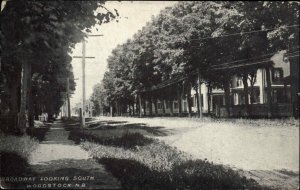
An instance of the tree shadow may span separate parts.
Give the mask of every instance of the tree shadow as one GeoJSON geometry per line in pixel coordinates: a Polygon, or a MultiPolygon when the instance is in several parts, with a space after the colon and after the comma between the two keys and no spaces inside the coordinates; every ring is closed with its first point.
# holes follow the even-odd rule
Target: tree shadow
{"type": "MultiPolygon", "coordinates": [[[[106,169],[92,159],[83,159],[79,160],[73,159],[62,159],[60,160],[56,160],[40,164],[30,166],[27,164],[25,169],[20,172],[20,170],[16,170],[4,176],[1,175],[1,177],[19,177],[19,179],[15,181],[5,181],[5,187],[21,189],[37,189],[46,188],[43,186],[49,187],[48,184],[52,185],[49,189],[64,189],[64,186],[59,187],[58,184],[69,184],[66,189],[115,189],[119,187],[119,182],[105,170],[106,169]],[[35,181],[31,180],[24,181],[25,177],[35,177],[35,181]],[[82,186],[83,182],[86,185],[82,186]],[[52,186],[55,184],[57,186],[52,186]],[[19,180],[22,179],[23,181],[19,180]]],[[[14,163],[13,165],[15,166],[18,164],[14,163]]]]}
{"type": "Polygon", "coordinates": [[[224,168],[222,165],[215,165],[206,161],[199,160],[191,161],[187,161],[183,163],[175,164],[173,168],[169,171],[159,171],[153,170],[141,163],[133,160],[110,158],[102,158],[97,161],[105,165],[106,169],[110,171],[113,175],[119,179],[123,188],[128,189],[263,189],[267,188],[259,186],[256,181],[243,177],[233,170],[224,168]]]}

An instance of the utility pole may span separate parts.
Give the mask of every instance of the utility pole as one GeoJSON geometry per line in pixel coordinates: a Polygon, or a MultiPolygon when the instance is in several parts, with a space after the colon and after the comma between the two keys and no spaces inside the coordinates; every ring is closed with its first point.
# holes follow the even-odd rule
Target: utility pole
{"type": "MultiPolygon", "coordinates": [[[[86,43],[84,38],[82,41],[82,56],[75,56],[72,58],[81,58],[82,60],[82,104],[81,121],[81,127],[84,128],[85,128],[85,111],[86,113],[85,104],[85,95],[86,97],[85,90],[85,59],[88,58],[96,58],[94,57],[87,57],[86,54],[86,43]]],[[[102,35],[87,35],[90,36],[96,36],[94,37],[100,36],[104,36],[102,35]]]]}

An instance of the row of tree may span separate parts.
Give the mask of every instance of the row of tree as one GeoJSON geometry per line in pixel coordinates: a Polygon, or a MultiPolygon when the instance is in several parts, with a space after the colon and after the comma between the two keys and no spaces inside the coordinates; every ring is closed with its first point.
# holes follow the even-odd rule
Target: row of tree
{"type": "Polygon", "coordinates": [[[117,12],[113,13],[105,9],[104,5],[104,1],[65,1],[61,0],[51,1],[23,1],[11,0],[6,2],[5,6],[1,12],[1,52],[0,97],[1,103],[0,107],[1,121],[11,118],[16,122],[9,123],[19,131],[24,134],[27,121],[29,121],[29,126],[33,127],[33,119],[43,112],[47,112],[50,120],[54,114],[58,114],[68,90],[75,91],[75,85],[71,62],[72,58],[70,54],[76,43],[81,42],[94,25],[109,21],[117,16],[117,12]]]}
{"type": "MultiPolygon", "coordinates": [[[[270,57],[280,50],[293,49],[299,45],[299,2],[210,2],[179,2],[175,6],[164,9],[129,40],[125,43],[116,47],[108,59],[108,70],[105,74],[102,83],[95,87],[91,100],[97,105],[107,111],[113,109],[118,113],[130,109],[134,114],[135,108],[140,111],[143,103],[139,104],[140,95],[150,101],[166,96],[171,97],[176,95],[176,90],[163,92],[146,93],[142,92],[165,81],[181,76],[186,77],[183,86],[176,86],[176,88],[183,89],[188,97],[190,96],[188,89],[193,88],[197,89],[200,83],[196,81],[197,75],[190,74],[199,69],[202,81],[212,86],[224,88],[227,111],[229,112],[230,102],[229,82],[232,75],[236,74],[242,76],[245,89],[245,93],[248,94],[248,80],[254,81],[257,66],[226,69],[226,63],[238,60],[248,60],[261,57],[270,57]],[[211,74],[212,69],[225,67],[211,74]]],[[[240,61],[236,64],[247,64],[240,61]]],[[[247,97],[245,104],[249,104],[247,97]]],[[[100,108],[95,114],[99,114],[100,108]]]]}

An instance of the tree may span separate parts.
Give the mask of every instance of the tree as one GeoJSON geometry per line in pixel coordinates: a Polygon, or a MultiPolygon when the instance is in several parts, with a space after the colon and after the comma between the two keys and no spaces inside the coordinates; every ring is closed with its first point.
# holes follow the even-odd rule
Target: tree
{"type": "MultiPolygon", "coordinates": [[[[32,104],[32,86],[31,80],[35,72],[45,76],[46,80],[50,78],[55,80],[50,80],[51,85],[56,86],[60,79],[58,78],[65,78],[70,76],[71,70],[67,71],[64,67],[68,68],[71,59],[68,55],[77,42],[81,42],[86,35],[85,32],[89,32],[91,27],[97,24],[108,22],[116,16],[110,10],[103,13],[95,13],[97,8],[104,8],[104,2],[88,1],[64,1],[60,0],[56,1],[24,1],[20,2],[15,0],[8,1],[4,9],[1,13],[1,58],[3,65],[4,75],[5,81],[4,86],[12,83],[16,84],[7,90],[15,94],[19,93],[15,89],[21,88],[19,118],[19,128],[21,133],[25,132],[26,121],[25,112],[27,108],[32,115],[31,107],[28,103],[32,104]],[[20,78],[21,82],[12,81],[13,77],[8,76],[13,72],[14,78],[20,78]],[[61,75],[56,75],[58,71],[61,75]]],[[[60,92],[65,91],[65,88],[55,88],[52,94],[42,98],[52,97],[53,104],[48,104],[48,110],[51,114],[57,112],[62,104],[60,92]]],[[[16,106],[11,103],[10,110],[17,111],[16,106]]],[[[16,101],[17,96],[15,95],[10,101],[16,101]]],[[[71,77],[71,83],[75,83],[74,82],[71,77]]]]}

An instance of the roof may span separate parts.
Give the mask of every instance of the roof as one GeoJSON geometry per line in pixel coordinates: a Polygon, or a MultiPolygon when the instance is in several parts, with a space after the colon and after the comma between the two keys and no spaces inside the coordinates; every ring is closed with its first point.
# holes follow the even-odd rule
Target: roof
{"type": "MultiPolygon", "coordinates": [[[[229,69],[239,70],[242,69],[246,69],[256,67],[254,68],[259,68],[263,67],[270,66],[273,64],[271,58],[273,54],[266,54],[266,55],[249,59],[242,60],[216,65],[213,66],[208,69],[207,72],[214,72],[225,71],[229,69]]],[[[162,82],[157,85],[154,85],[149,88],[145,88],[139,92],[149,92],[165,88],[166,87],[171,86],[180,82],[183,81],[188,78],[187,76],[178,76],[171,79],[162,82]]],[[[197,72],[196,70],[189,73],[189,77],[194,76],[197,76],[197,72]]]]}

